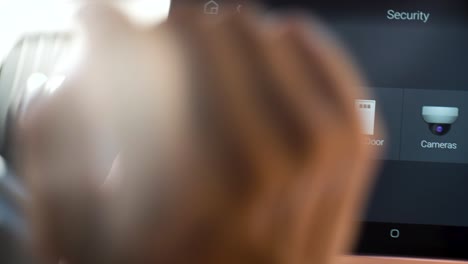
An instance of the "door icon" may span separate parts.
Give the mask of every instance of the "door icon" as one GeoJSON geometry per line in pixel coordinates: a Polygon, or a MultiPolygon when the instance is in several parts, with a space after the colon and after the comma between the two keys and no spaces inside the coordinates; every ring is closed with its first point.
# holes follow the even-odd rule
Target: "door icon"
{"type": "Polygon", "coordinates": [[[374,100],[356,100],[355,103],[356,110],[357,110],[362,123],[362,130],[363,134],[368,135],[374,135],[375,121],[375,117],[376,101],[374,100]]]}
{"type": "Polygon", "coordinates": [[[217,15],[219,12],[219,5],[216,1],[212,0],[210,1],[208,1],[204,6],[204,13],[210,15],[217,15]]]}

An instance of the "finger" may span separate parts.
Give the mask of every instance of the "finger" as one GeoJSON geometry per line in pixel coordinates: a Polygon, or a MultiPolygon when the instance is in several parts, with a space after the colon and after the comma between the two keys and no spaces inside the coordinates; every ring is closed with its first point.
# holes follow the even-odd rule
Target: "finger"
{"type": "MultiPolygon", "coordinates": [[[[296,38],[299,50],[303,50],[306,58],[315,59],[322,63],[324,87],[329,91],[328,96],[329,100],[336,105],[340,115],[339,122],[343,130],[342,150],[337,156],[341,154],[343,162],[334,167],[337,176],[332,184],[337,190],[343,189],[341,201],[337,201],[337,208],[341,208],[333,219],[338,219],[334,229],[335,237],[343,241],[340,245],[334,245],[337,251],[349,250],[348,246],[355,232],[354,224],[358,221],[359,213],[363,209],[364,203],[371,181],[372,172],[375,166],[370,157],[377,155],[368,147],[362,143],[360,132],[360,123],[353,105],[355,98],[365,97],[365,90],[357,72],[343,52],[327,38],[314,37],[309,32],[310,25],[303,21],[296,25],[296,38]]],[[[323,210],[327,210],[325,203],[321,203],[323,210]]]]}
{"type": "Polygon", "coordinates": [[[101,171],[95,163],[98,159],[93,151],[95,143],[90,136],[89,122],[85,116],[77,114],[71,116],[70,113],[78,113],[76,103],[68,98],[59,97],[36,109],[33,119],[28,118],[21,128],[24,171],[22,171],[32,195],[30,210],[37,244],[48,259],[55,259],[62,257],[74,261],[86,261],[83,263],[92,263],[96,261],[94,254],[99,245],[97,216],[100,210],[100,198],[97,181],[101,171]]]}
{"type": "MultiPolygon", "coordinates": [[[[296,36],[297,33],[292,26],[284,36],[269,41],[274,44],[263,43],[252,49],[260,52],[268,63],[264,65],[257,65],[258,68],[271,69],[274,74],[270,75],[279,85],[273,87],[281,87],[279,90],[289,102],[289,106],[300,110],[296,112],[309,118],[304,124],[311,124],[310,120],[314,120],[313,123],[319,130],[309,126],[307,131],[321,144],[309,145],[309,147],[322,155],[312,159],[319,169],[309,168],[308,172],[316,177],[310,183],[303,186],[313,186],[318,190],[328,190],[336,185],[338,190],[346,186],[353,191],[337,195],[307,191],[309,195],[300,197],[305,199],[295,201],[307,204],[301,212],[310,214],[300,218],[300,222],[297,226],[297,237],[308,237],[302,233],[309,227],[309,232],[315,234],[314,241],[320,241],[320,245],[301,242],[298,242],[297,248],[305,247],[302,252],[307,252],[307,256],[316,259],[323,257],[331,257],[336,247],[332,245],[341,240],[326,235],[336,229],[344,236],[345,229],[337,227],[349,219],[343,212],[348,212],[343,205],[344,201],[354,201],[357,192],[355,187],[350,188],[348,179],[353,179],[357,187],[363,184],[354,173],[353,167],[346,165],[338,169],[336,164],[341,162],[362,164],[362,153],[357,152],[356,158],[351,158],[356,152],[355,143],[359,142],[358,131],[353,113],[354,109],[347,107],[354,97],[345,97],[350,101],[342,101],[343,96],[331,94],[333,98],[325,98],[321,90],[329,88],[329,83],[312,72],[308,66],[312,65],[316,68],[321,68],[322,60],[314,60],[305,54],[306,49],[298,49],[297,40],[304,42],[296,36]],[[347,109],[347,113],[351,112],[351,115],[342,115],[343,109],[347,109]],[[308,59],[305,66],[304,57],[308,59]],[[311,112],[316,114],[306,115],[311,112]],[[323,236],[323,239],[316,239],[323,236]],[[338,109],[342,111],[332,111],[338,109]],[[320,220],[315,220],[318,216],[320,220]]],[[[327,51],[321,50],[322,56],[330,56],[327,51]]],[[[331,87],[339,91],[347,87],[331,87]]],[[[351,208],[357,208],[354,204],[346,203],[351,208]]],[[[344,71],[341,69],[332,69],[336,71],[344,71]]],[[[354,85],[350,81],[347,85],[354,85]]],[[[352,226],[347,225],[348,230],[352,226]]]]}
{"type": "Polygon", "coordinates": [[[89,41],[97,47],[103,48],[107,46],[109,48],[123,41],[129,41],[129,34],[133,34],[133,26],[125,15],[123,14],[112,5],[111,1],[86,1],[83,5],[76,16],[82,31],[87,36],[89,41]]]}
{"type": "Polygon", "coordinates": [[[293,24],[292,33],[289,37],[295,44],[297,51],[303,55],[305,65],[304,69],[313,69],[317,68],[328,69],[328,65],[322,65],[323,61],[328,61],[335,67],[331,69],[335,72],[323,72],[322,87],[331,90],[323,100],[334,107],[338,112],[334,113],[338,133],[336,139],[342,149],[330,159],[328,168],[330,175],[335,175],[329,183],[328,189],[332,188],[339,193],[342,188],[341,195],[323,196],[316,214],[327,217],[320,218],[317,224],[317,232],[323,231],[323,225],[334,223],[334,229],[326,236],[339,242],[334,242],[335,246],[331,247],[331,253],[338,248],[342,250],[349,241],[350,235],[363,201],[369,181],[368,177],[371,166],[369,162],[369,150],[361,141],[358,118],[350,102],[354,102],[354,99],[363,94],[358,77],[355,70],[348,63],[346,57],[339,57],[335,56],[339,51],[333,47],[333,43],[328,43],[325,50],[321,46],[309,47],[315,43],[306,42],[304,36],[315,39],[321,39],[319,34],[311,34],[309,27],[302,25],[293,24]],[[345,82],[333,81],[327,81],[327,76],[332,79],[338,76],[344,76],[345,82]],[[316,49],[322,59],[310,55],[309,49],[316,49]],[[335,239],[330,233],[336,233],[335,239]]]}
{"type": "MultiPolygon", "coordinates": [[[[276,47],[282,47],[277,49],[259,41],[262,37],[266,37],[260,29],[251,26],[254,22],[250,21],[240,23],[235,21],[232,27],[224,28],[222,32],[229,32],[229,28],[237,38],[243,40],[237,42],[233,37],[219,46],[225,47],[231,45],[238,45],[240,50],[248,55],[236,53],[232,49],[222,53],[236,54],[232,56],[239,59],[238,60],[250,58],[253,63],[250,67],[242,66],[247,69],[247,73],[243,72],[255,85],[247,84],[236,85],[234,89],[244,89],[248,87],[245,92],[244,97],[237,97],[234,95],[228,99],[238,98],[242,102],[249,102],[245,97],[253,98],[252,93],[261,89],[277,89],[283,97],[287,100],[286,107],[280,110],[287,111],[295,111],[292,116],[302,116],[301,120],[308,134],[324,145],[308,146],[327,157],[325,160],[317,158],[314,163],[321,169],[319,172],[313,170],[307,171],[316,177],[313,186],[318,190],[323,189],[323,183],[329,185],[329,177],[332,173],[327,172],[331,166],[330,162],[333,156],[333,152],[338,150],[342,147],[330,139],[339,139],[337,126],[334,118],[321,118],[325,115],[320,109],[321,102],[313,94],[305,92],[315,85],[320,85],[306,77],[302,70],[298,69],[297,60],[295,55],[287,52],[290,47],[277,39],[267,38],[266,42],[274,43],[276,47]],[[260,86],[260,88],[256,85],[262,83],[257,76],[261,76],[263,80],[273,79],[273,83],[268,83],[271,87],[260,86]],[[315,120],[316,128],[310,126],[311,120],[315,120]],[[285,67],[274,67],[270,65],[288,65],[285,67]],[[264,64],[260,63],[254,63],[258,61],[268,61],[264,64]],[[326,126],[324,120],[329,120],[329,126],[326,126]],[[317,131],[317,127],[325,130],[317,131]],[[305,107],[312,105],[310,110],[305,107]],[[281,57],[276,54],[286,54],[281,57]],[[327,164],[322,164],[322,161],[327,161],[327,164]],[[305,101],[312,98],[311,102],[305,101]],[[322,181],[318,180],[323,175],[322,181]],[[252,72],[252,76],[247,74],[252,72]],[[249,42],[250,46],[245,44],[249,42]],[[263,52],[266,50],[270,52],[263,52]]],[[[290,165],[283,161],[290,160],[279,155],[281,162],[262,163],[261,167],[274,168],[273,170],[258,172],[271,177],[279,176],[281,178],[291,175],[290,165]]],[[[277,131],[278,127],[268,123],[270,116],[257,114],[248,124],[255,124],[258,128],[259,124],[270,129],[256,132],[260,134],[272,135],[272,141],[279,141],[277,131]]],[[[255,137],[250,134],[251,140],[243,143],[255,146],[263,146],[260,142],[270,142],[259,136],[255,137]]],[[[284,147],[280,145],[272,148],[270,144],[270,148],[267,147],[263,148],[269,150],[269,156],[263,155],[271,160],[270,155],[279,153],[284,153],[284,147]]],[[[259,105],[265,108],[265,105],[258,104],[258,101],[250,101],[254,108],[248,104],[243,108],[251,107],[251,111],[264,114],[265,110],[256,106],[259,105]]],[[[317,247],[315,255],[308,250],[308,257],[313,256],[317,258],[321,256],[330,256],[329,252],[324,251],[322,247],[317,247]]],[[[305,200],[295,200],[299,203],[310,203],[317,204],[321,199],[308,196],[301,196],[309,199],[305,200]]],[[[329,221],[320,227],[324,230],[329,230],[335,226],[333,221],[329,221]]],[[[234,79],[230,79],[228,83],[235,84],[240,84],[234,79]]],[[[229,71],[230,76],[243,76],[229,71]]],[[[297,233],[304,232],[304,228],[298,228],[297,233]]],[[[218,41],[222,33],[217,32],[216,36],[218,41]]],[[[223,77],[228,79],[228,73],[224,73],[223,77]]],[[[251,159],[258,160],[258,156],[252,156],[251,159]]],[[[308,194],[319,193],[306,190],[308,194]]],[[[308,217],[304,219],[313,221],[313,217],[308,217]]],[[[311,222],[305,223],[303,225],[310,226],[311,222]]],[[[297,234],[298,236],[307,237],[302,234],[297,234]]],[[[332,242],[323,244],[330,246],[332,242]]],[[[268,210],[263,207],[261,211],[268,210]]],[[[332,208],[337,203],[332,203],[332,208]]],[[[240,66],[239,71],[244,70],[240,66]]],[[[232,61],[231,58],[225,62],[232,61]]],[[[271,111],[270,107],[266,112],[271,111]]],[[[265,203],[261,203],[265,208],[265,203]]],[[[313,214],[316,218],[318,214],[313,214]]],[[[265,224],[266,221],[260,221],[265,224]]]]}
{"type": "MultiPolygon", "coordinates": [[[[328,189],[335,176],[332,167],[336,165],[330,162],[340,160],[336,152],[342,152],[344,147],[342,143],[343,139],[341,128],[348,128],[343,125],[339,125],[339,119],[335,112],[326,110],[338,106],[329,104],[320,92],[323,87],[323,83],[301,63],[304,54],[296,49],[294,41],[294,32],[287,28],[285,33],[264,44],[263,48],[258,49],[265,53],[265,58],[270,58],[265,65],[260,66],[272,70],[271,77],[276,80],[278,90],[288,103],[289,107],[296,110],[296,115],[302,116],[302,120],[307,133],[313,140],[307,142],[306,147],[308,151],[312,151],[304,161],[307,167],[300,171],[298,176],[306,177],[295,177],[299,185],[313,187],[315,191],[309,189],[305,190],[300,187],[294,195],[293,203],[300,215],[296,215],[290,237],[292,250],[287,258],[298,260],[302,258],[326,261],[331,255],[328,249],[332,243],[326,236],[335,226],[333,220],[326,215],[322,215],[321,204],[324,198],[330,196],[320,190],[328,189]],[[307,234],[314,234],[315,241],[320,241],[320,245],[310,245],[307,240],[307,234]],[[316,218],[324,218],[323,222],[316,218]]],[[[337,204],[327,199],[328,209],[333,213],[338,211],[337,204]]],[[[308,62],[320,68],[317,61],[308,62]]]]}
{"type": "MultiPolygon", "coordinates": [[[[330,110],[336,110],[340,119],[340,124],[346,125],[346,135],[352,138],[354,138],[361,133],[361,121],[358,117],[354,107],[354,103],[357,98],[365,98],[366,90],[363,82],[359,75],[357,68],[353,66],[349,58],[340,47],[333,42],[329,34],[319,27],[318,23],[312,24],[310,20],[298,17],[292,20],[297,33],[296,36],[297,49],[302,51],[304,60],[305,66],[320,74],[322,79],[324,98],[331,105],[336,105],[330,110]],[[318,61],[321,67],[314,68],[314,66],[306,63],[313,60],[318,61]]],[[[359,140],[347,140],[342,143],[352,144],[348,148],[355,152],[354,157],[366,156],[369,149],[359,140]]]]}
{"type": "MultiPolygon", "coordinates": [[[[212,68],[217,70],[213,78],[214,83],[213,88],[224,87],[214,91],[224,103],[223,110],[229,118],[230,126],[238,133],[237,137],[242,141],[239,146],[245,148],[244,154],[250,155],[248,159],[252,160],[258,175],[268,175],[276,169],[281,169],[285,165],[283,161],[288,160],[287,151],[277,151],[280,149],[285,150],[275,134],[275,130],[271,128],[269,121],[264,115],[259,102],[254,95],[256,89],[259,82],[258,69],[253,65],[246,63],[251,60],[255,62],[255,58],[249,58],[249,54],[245,46],[240,43],[250,42],[245,33],[239,32],[236,19],[228,19],[219,24],[222,26],[215,26],[205,29],[206,40],[203,44],[210,49],[213,55],[210,62],[213,63],[212,68]],[[264,170],[271,170],[269,173],[264,170]]],[[[256,24],[253,23],[248,25],[256,28],[256,24]]]]}

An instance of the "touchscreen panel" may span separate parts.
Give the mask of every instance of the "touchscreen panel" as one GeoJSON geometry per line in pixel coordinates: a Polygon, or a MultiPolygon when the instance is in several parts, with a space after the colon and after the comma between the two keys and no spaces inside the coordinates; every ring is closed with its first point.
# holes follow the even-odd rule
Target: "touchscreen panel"
{"type": "MultiPolygon", "coordinates": [[[[468,258],[468,254],[465,249],[468,244],[468,39],[468,1],[343,1],[269,0],[262,2],[268,9],[297,10],[301,13],[309,12],[320,18],[344,44],[366,76],[371,93],[367,98],[356,98],[355,106],[361,117],[366,138],[364,143],[376,148],[384,148],[383,163],[363,221],[364,225],[360,243],[357,249],[357,253],[455,258],[468,258]],[[378,115],[384,120],[387,130],[386,138],[374,127],[378,115]]],[[[252,2],[220,1],[201,1],[200,11],[204,13],[207,5],[217,12],[230,12],[233,6],[241,8],[252,2]]]]}

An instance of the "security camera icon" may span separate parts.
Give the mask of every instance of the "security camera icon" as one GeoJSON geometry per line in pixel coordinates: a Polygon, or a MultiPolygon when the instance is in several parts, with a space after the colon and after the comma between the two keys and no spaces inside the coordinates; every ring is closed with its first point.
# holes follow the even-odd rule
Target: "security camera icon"
{"type": "Polygon", "coordinates": [[[442,136],[446,134],[450,131],[452,123],[455,123],[458,118],[459,114],[459,109],[456,107],[431,106],[430,106],[422,106],[422,116],[424,120],[428,125],[430,130],[433,134],[438,136],[442,136]]]}

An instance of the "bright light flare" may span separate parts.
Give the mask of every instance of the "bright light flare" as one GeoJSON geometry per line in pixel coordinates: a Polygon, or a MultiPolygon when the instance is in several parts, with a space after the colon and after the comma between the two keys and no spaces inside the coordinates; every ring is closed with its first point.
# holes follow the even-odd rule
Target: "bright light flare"
{"type": "Polygon", "coordinates": [[[41,73],[35,73],[31,74],[27,81],[27,92],[30,93],[35,93],[47,82],[48,78],[45,74],[41,73]]]}
{"type": "Polygon", "coordinates": [[[65,75],[53,75],[46,84],[45,88],[48,93],[51,94],[55,92],[63,83],[65,81],[66,77],[65,75]]]}

